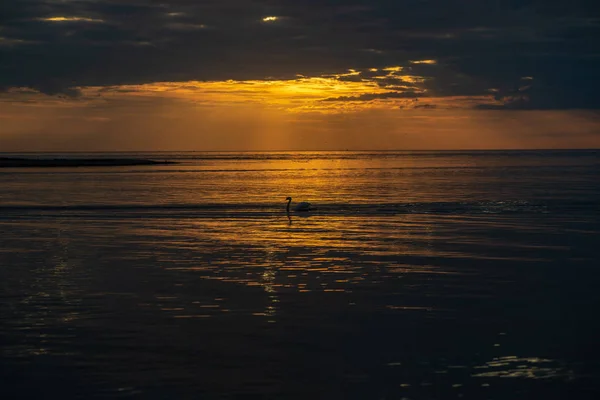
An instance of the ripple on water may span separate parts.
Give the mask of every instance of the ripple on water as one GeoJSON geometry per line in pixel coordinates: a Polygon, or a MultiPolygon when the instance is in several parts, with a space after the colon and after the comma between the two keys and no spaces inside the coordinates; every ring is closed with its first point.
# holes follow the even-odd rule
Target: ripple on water
{"type": "Polygon", "coordinates": [[[503,356],[495,358],[482,365],[473,367],[484,372],[478,372],[471,375],[472,377],[481,378],[513,378],[536,379],[545,379],[558,378],[570,380],[574,378],[574,372],[559,362],[555,360],[532,357],[503,356]]]}

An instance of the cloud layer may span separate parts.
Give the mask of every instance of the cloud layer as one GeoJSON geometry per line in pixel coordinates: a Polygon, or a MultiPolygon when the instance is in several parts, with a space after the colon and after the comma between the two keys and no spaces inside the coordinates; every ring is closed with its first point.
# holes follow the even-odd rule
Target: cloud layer
{"type": "Polygon", "coordinates": [[[488,96],[495,104],[482,103],[474,107],[509,109],[543,109],[600,108],[600,18],[595,0],[521,0],[489,1],[467,0],[307,0],[285,1],[263,0],[165,0],[159,3],[137,0],[23,0],[4,3],[0,15],[0,90],[30,88],[49,95],[77,97],[89,86],[135,85],[158,82],[291,79],[326,77],[353,69],[361,73],[338,78],[377,84],[378,89],[368,93],[345,94],[331,97],[337,101],[367,101],[388,98],[488,96]],[[391,66],[403,66],[402,73],[381,73],[391,66]]]}

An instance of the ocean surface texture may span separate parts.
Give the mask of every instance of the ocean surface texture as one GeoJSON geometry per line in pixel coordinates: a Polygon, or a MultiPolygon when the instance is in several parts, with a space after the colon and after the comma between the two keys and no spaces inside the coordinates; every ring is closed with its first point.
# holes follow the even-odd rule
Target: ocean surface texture
{"type": "Polygon", "coordinates": [[[600,151],[496,152],[328,152],[272,153],[0,154],[4,157],[124,157],[180,162],[173,165],[61,168],[0,168],[0,398],[297,399],[600,399],[600,151]],[[285,197],[313,203],[314,211],[302,214],[285,212],[285,197]]]}

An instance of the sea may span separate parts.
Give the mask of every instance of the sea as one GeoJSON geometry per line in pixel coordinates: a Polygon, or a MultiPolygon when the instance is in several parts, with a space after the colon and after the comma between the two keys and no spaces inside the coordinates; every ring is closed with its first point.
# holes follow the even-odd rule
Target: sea
{"type": "Polygon", "coordinates": [[[84,399],[107,398],[172,399],[600,399],[600,150],[526,151],[197,152],[21,154],[0,153],[0,157],[65,158],[140,158],[177,163],[161,165],[51,168],[0,168],[0,399],[84,399]],[[311,212],[293,212],[295,203],[311,202],[311,212]],[[287,197],[292,197],[291,212],[286,213],[287,197]]]}

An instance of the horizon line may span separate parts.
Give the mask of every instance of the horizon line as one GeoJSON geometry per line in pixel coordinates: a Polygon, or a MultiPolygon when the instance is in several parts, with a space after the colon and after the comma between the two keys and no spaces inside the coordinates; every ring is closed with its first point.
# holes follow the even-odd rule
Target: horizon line
{"type": "Polygon", "coordinates": [[[29,151],[0,151],[0,154],[26,154],[49,153],[85,153],[89,154],[96,153],[270,153],[279,153],[334,152],[492,152],[497,151],[507,152],[530,151],[600,151],[600,148],[521,148],[510,148],[506,149],[388,149],[384,150],[380,149],[364,149],[310,150],[93,150],[89,151],[83,150],[51,150],[29,151]]]}

